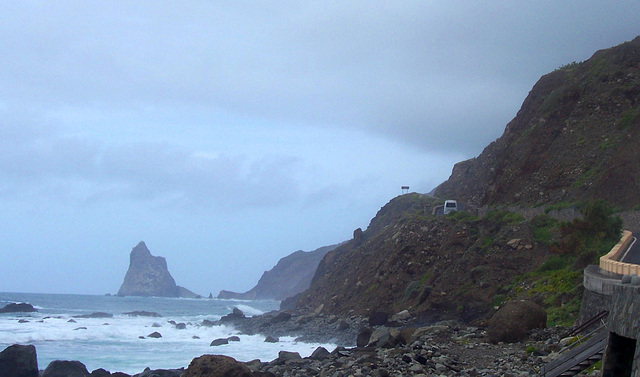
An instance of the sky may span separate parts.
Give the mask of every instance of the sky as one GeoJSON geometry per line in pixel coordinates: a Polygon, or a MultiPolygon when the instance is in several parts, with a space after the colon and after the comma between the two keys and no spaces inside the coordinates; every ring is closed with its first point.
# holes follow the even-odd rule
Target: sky
{"type": "Polygon", "coordinates": [[[588,59],[595,51],[629,41],[640,33],[640,2],[634,1],[298,1],[23,1],[1,1],[0,37],[0,291],[93,294],[117,293],[128,267],[130,250],[144,240],[153,255],[164,256],[176,283],[204,296],[224,290],[247,292],[281,258],[297,250],[308,251],[350,239],[356,228],[366,229],[372,217],[406,185],[413,192],[427,193],[449,177],[454,163],[474,157],[499,136],[539,77],[565,64],[588,59]]]}

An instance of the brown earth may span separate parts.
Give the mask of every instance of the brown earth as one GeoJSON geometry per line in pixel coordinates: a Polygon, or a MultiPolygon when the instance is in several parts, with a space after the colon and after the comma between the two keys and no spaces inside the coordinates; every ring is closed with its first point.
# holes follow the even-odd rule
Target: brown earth
{"type": "Polygon", "coordinates": [[[501,286],[509,283],[516,276],[537,268],[548,255],[548,249],[533,241],[532,229],[528,222],[505,223],[500,219],[488,217],[481,219],[462,214],[456,216],[436,217],[430,214],[435,200],[427,195],[407,194],[396,198],[382,208],[363,234],[328,253],[320,264],[311,287],[300,296],[297,305],[298,309],[336,314],[351,314],[367,315],[375,310],[392,314],[408,308],[414,316],[432,320],[446,318],[460,318],[468,322],[484,318],[493,311],[493,300],[501,286]]]}

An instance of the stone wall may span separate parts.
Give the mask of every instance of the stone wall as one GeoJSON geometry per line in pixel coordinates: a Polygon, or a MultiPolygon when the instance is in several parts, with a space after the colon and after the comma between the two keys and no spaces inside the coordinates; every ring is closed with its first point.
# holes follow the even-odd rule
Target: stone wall
{"type": "Polygon", "coordinates": [[[625,276],[622,281],[624,284],[615,285],[611,300],[610,313],[607,322],[607,327],[610,332],[609,340],[604,358],[602,372],[602,377],[616,377],[627,376],[640,377],[640,348],[637,341],[640,337],[640,294],[640,277],[625,276]]]}

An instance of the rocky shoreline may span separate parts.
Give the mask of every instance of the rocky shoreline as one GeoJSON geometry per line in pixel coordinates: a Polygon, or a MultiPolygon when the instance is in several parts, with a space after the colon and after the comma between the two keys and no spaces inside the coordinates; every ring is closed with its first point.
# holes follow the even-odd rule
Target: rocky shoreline
{"type": "MultiPolygon", "coordinates": [[[[319,376],[323,377],[372,376],[376,377],[397,376],[536,376],[543,365],[556,357],[567,329],[557,327],[532,330],[524,340],[512,343],[490,343],[486,328],[469,326],[454,320],[442,321],[423,326],[414,326],[415,320],[405,313],[399,313],[390,319],[375,313],[368,318],[358,316],[340,317],[334,315],[306,314],[284,311],[267,313],[261,316],[247,317],[239,310],[234,311],[218,322],[233,326],[244,334],[261,334],[275,341],[281,336],[297,336],[299,341],[332,343],[340,345],[335,350],[316,349],[311,356],[303,358],[296,352],[281,351],[276,359],[269,361],[255,360],[243,363],[219,354],[212,345],[211,354],[195,358],[187,368],[164,370],[146,370],[133,376],[138,377],[264,376],[319,376]]],[[[43,371],[33,374],[34,365],[37,370],[34,346],[10,346],[0,353],[0,375],[46,377],[69,375],[100,377],[108,376],[131,377],[127,374],[99,369],[89,373],[81,362],[54,361],[43,371]],[[24,368],[32,370],[30,375],[24,368]]],[[[201,325],[216,325],[216,321],[201,325]]]]}

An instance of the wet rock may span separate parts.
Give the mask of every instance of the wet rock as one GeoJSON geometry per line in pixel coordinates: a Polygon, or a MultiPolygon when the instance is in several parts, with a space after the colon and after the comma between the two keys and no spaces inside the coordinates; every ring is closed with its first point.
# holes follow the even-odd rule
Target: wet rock
{"type": "Polygon", "coordinates": [[[239,309],[236,307],[234,307],[232,313],[229,314],[224,316],[220,319],[220,322],[226,322],[244,319],[246,318],[244,313],[239,309]]]}
{"type": "Polygon", "coordinates": [[[94,312],[94,313],[82,315],[74,316],[74,318],[113,318],[113,314],[102,312],[94,312]]]}
{"type": "Polygon", "coordinates": [[[122,313],[125,315],[136,317],[162,317],[161,315],[155,312],[141,311],[134,311],[130,312],[122,313]]]}
{"type": "Polygon", "coordinates": [[[150,334],[146,337],[153,338],[160,338],[163,336],[158,332],[154,332],[150,334]]]}
{"type": "Polygon", "coordinates": [[[78,361],[73,361],[55,360],[50,363],[44,371],[41,377],[89,377],[90,375],[84,364],[78,361]]]}
{"type": "Polygon", "coordinates": [[[37,362],[36,348],[32,345],[19,345],[15,344],[5,348],[0,354],[0,376],[27,377],[39,377],[39,372],[37,362]]]}
{"type": "Polygon", "coordinates": [[[219,355],[204,355],[192,360],[188,367],[181,376],[184,377],[253,377],[253,374],[249,368],[231,357],[219,355]]]}
{"type": "Polygon", "coordinates": [[[0,313],[6,313],[27,312],[37,312],[37,311],[31,304],[25,303],[9,303],[0,309],[0,313]]]}
{"type": "Polygon", "coordinates": [[[210,344],[210,346],[217,346],[224,345],[229,343],[228,339],[224,338],[220,338],[213,340],[210,344]]]}

